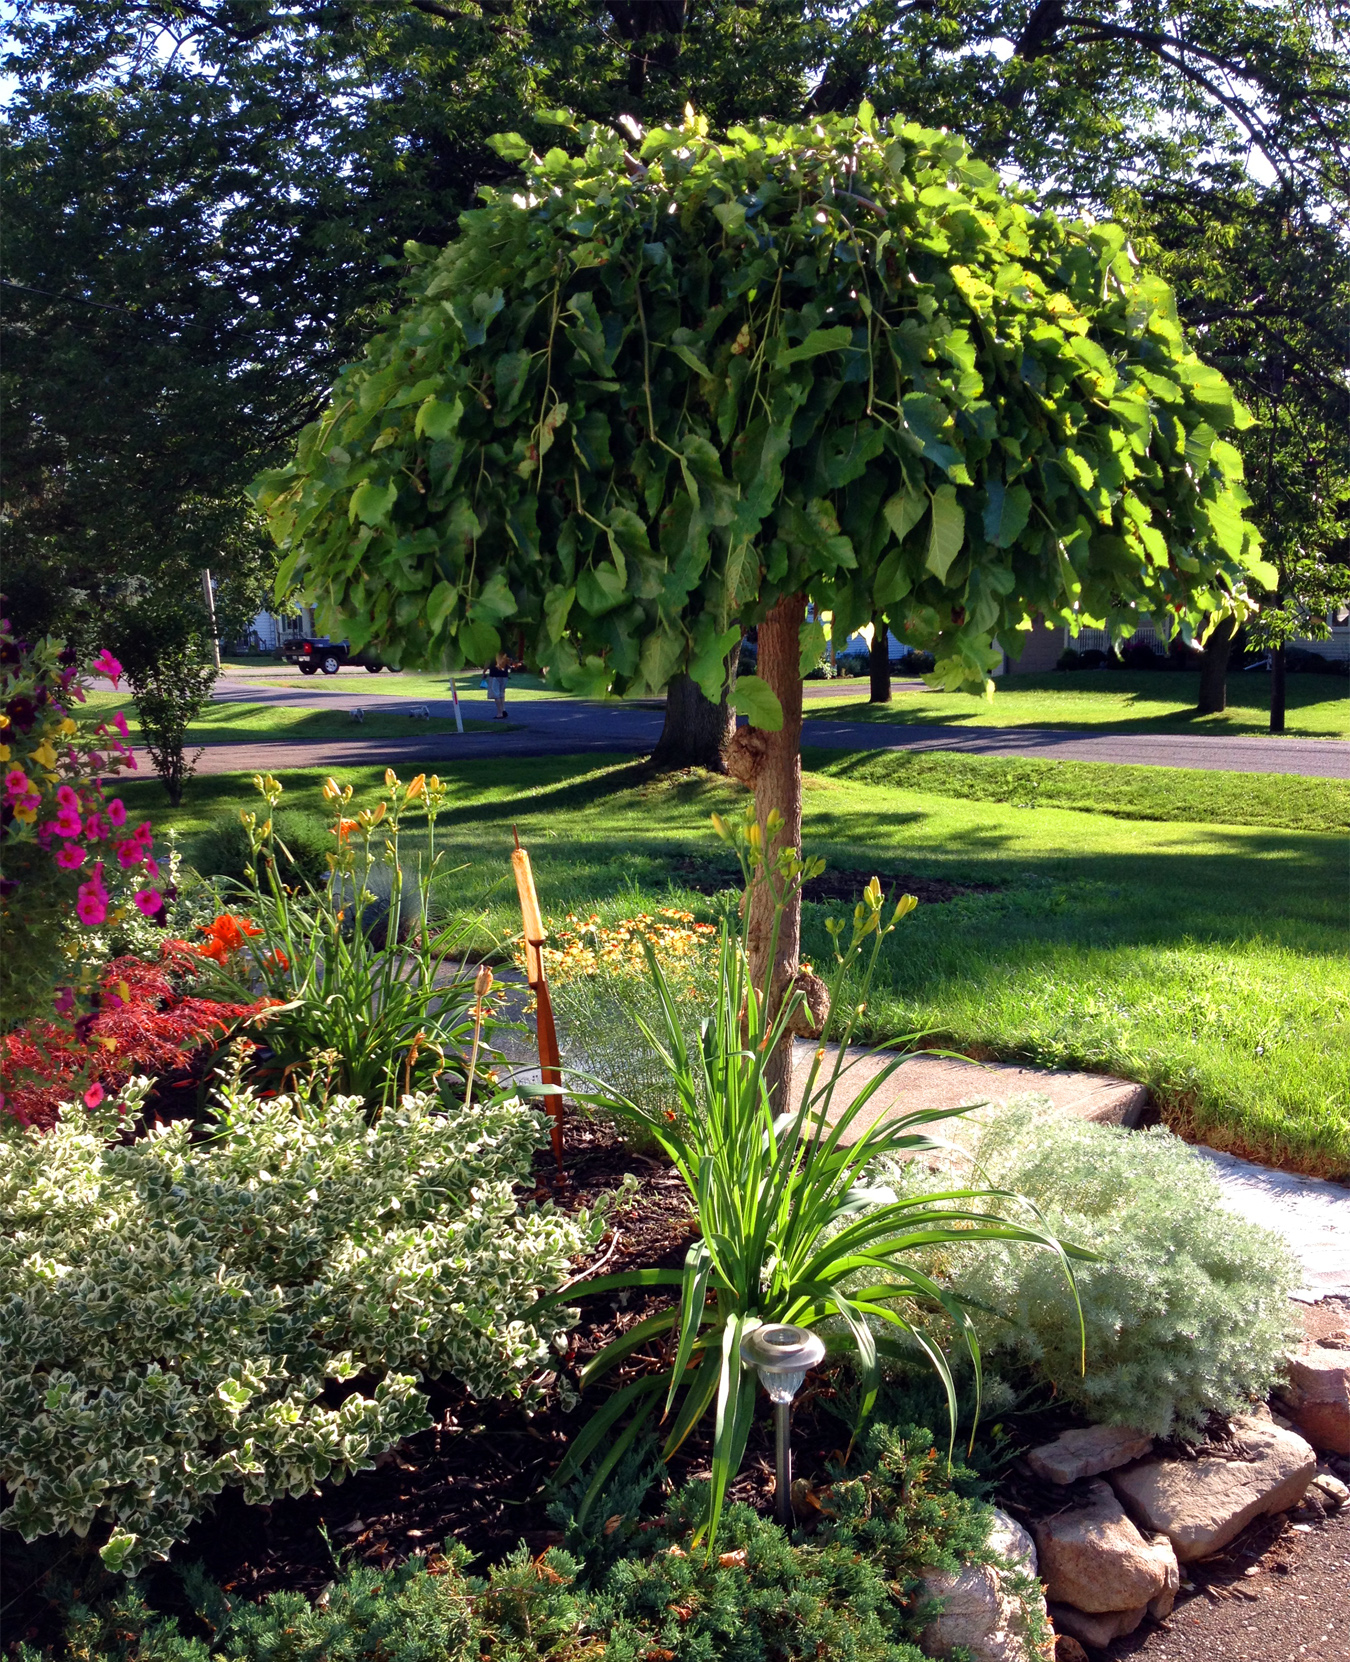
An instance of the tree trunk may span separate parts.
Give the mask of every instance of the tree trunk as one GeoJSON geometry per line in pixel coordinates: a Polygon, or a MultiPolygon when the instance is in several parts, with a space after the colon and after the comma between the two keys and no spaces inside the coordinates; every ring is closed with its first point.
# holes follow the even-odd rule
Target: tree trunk
{"type": "Polygon", "coordinates": [[[735,730],[735,716],[728,703],[729,691],[734,687],[739,647],[729,657],[725,689],[719,703],[709,700],[689,675],[681,674],[673,678],[667,689],[665,715],[662,732],[651,758],[652,765],[663,772],[698,766],[721,774],[727,771],[722,752],[735,730]]]}
{"type": "Polygon", "coordinates": [[[1282,644],[1270,650],[1270,719],[1269,730],[1273,733],[1283,733],[1285,729],[1286,699],[1286,647],[1282,644]]]}
{"type": "MultiPolygon", "coordinates": [[[[800,630],[805,614],[805,598],[791,595],[779,601],[758,626],[758,673],[776,695],[784,713],[781,731],[739,728],[726,748],[728,771],[753,789],[767,866],[771,865],[779,848],[800,849],[802,806],[800,747],[802,724],[802,681],[800,669],[800,630]],[[770,815],[775,809],[783,822],[771,840],[766,826],[770,815]]],[[[776,944],[773,938],[775,905],[770,883],[763,876],[752,886],[748,934],[750,966],[757,987],[769,990],[768,1019],[773,1019],[798,974],[801,914],[799,893],[795,894],[781,916],[776,944]]],[[[770,1059],[765,1075],[777,1110],[785,1109],[790,1099],[792,1059],[790,1037],[770,1059]]]]}
{"type": "Polygon", "coordinates": [[[1228,667],[1237,630],[1235,620],[1230,616],[1218,623],[1206,642],[1202,656],[1197,711],[1201,714],[1222,713],[1226,708],[1226,682],[1228,667]]]}
{"type": "Polygon", "coordinates": [[[879,615],[873,618],[873,636],[870,648],[870,704],[884,704],[891,702],[891,686],[888,627],[885,617],[879,615]]]}

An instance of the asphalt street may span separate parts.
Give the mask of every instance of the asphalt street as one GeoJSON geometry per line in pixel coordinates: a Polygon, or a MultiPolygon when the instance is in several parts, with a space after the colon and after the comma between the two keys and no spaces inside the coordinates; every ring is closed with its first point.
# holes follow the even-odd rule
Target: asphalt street
{"type": "MultiPolygon", "coordinates": [[[[410,716],[407,738],[365,738],[356,722],[349,737],[316,741],[266,740],[206,745],[196,768],[201,774],[390,764],[441,763],[476,757],[649,753],[659,735],[663,718],[660,702],[625,705],[536,698],[508,697],[509,722],[501,729],[460,733],[430,733],[410,716]]],[[[1002,728],[860,722],[806,716],[802,746],[852,750],[937,750],[1003,757],[1017,756],[1350,779],[1350,744],[1340,740],[1198,734],[1146,734],[1022,727],[1002,728]]],[[[330,709],[396,712],[424,704],[433,717],[451,719],[454,707],[449,697],[421,699],[383,690],[388,683],[350,675],[331,682],[285,682],[274,668],[266,679],[257,672],[227,671],[215,687],[217,701],[330,709]]],[[[466,719],[488,720],[495,711],[472,679],[460,706],[466,719]]]]}

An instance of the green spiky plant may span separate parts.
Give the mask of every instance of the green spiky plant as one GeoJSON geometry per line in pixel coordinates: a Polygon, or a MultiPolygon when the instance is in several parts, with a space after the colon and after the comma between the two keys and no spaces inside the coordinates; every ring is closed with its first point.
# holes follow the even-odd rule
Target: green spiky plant
{"type": "MultiPolygon", "coordinates": [[[[678,1286],[678,1300],[635,1324],[595,1356],[582,1373],[583,1386],[601,1378],[646,1344],[664,1345],[664,1363],[618,1387],[575,1439],[557,1475],[564,1480],[605,1446],[579,1514],[583,1519],[615,1465],[655,1416],[671,1421],[662,1452],[668,1461],[711,1409],[714,1426],[707,1536],[714,1539],[728,1487],[741,1465],[753,1415],[757,1376],[741,1360],[742,1337],[763,1323],[827,1324],[830,1352],[854,1357],[861,1377],[860,1424],[874,1406],[882,1357],[901,1354],[906,1339],[925,1352],[945,1386],[953,1442],[958,1418],[956,1386],[948,1359],[913,1317],[916,1307],[946,1312],[973,1363],[978,1413],[981,1346],[964,1302],[918,1267],[918,1251],[945,1243],[998,1240],[1027,1242],[1057,1255],[1073,1285],[1069,1259],[1092,1256],[998,1213],[1019,1199],[1009,1191],[961,1187],[897,1198],[894,1190],[869,1183],[867,1170],[879,1157],[912,1156],[943,1147],[922,1128],[961,1110],[921,1110],[878,1121],[850,1140],[863,1109],[906,1058],[898,1054],[836,1112],[834,1102],[848,1070],[847,1051],[884,941],[918,902],[903,895],[886,920],[880,882],[873,878],[848,925],[830,920],[835,954],[831,1007],[848,972],[862,959],[862,998],[846,1018],[832,1063],[819,1045],[797,1107],[775,1114],[767,1078],[768,1058],[806,1022],[803,990],[790,994],[771,1018],[767,988],[754,985],[744,935],[722,928],[716,1005],[693,1048],[687,1043],[680,1009],[653,954],[648,963],[661,1005],[660,1031],[640,1023],[671,1077],[676,1107],[653,1111],[623,1097],[592,1097],[642,1129],[663,1148],[685,1183],[696,1210],[699,1234],[681,1270],[652,1268],[599,1276],[554,1295],[542,1305],[625,1289],[678,1286]]],[[[742,825],[713,820],[718,833],[737,850],[746,884],[763,877],[775,891],[775,918],[824,863],[785,847],[764,859],[765,835],[751,806],[742,825]]]]}

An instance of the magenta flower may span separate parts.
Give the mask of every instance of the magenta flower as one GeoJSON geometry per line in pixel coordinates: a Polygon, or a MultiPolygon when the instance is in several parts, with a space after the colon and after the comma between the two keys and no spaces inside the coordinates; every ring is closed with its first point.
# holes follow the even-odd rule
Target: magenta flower
{"type": "Polygon", "coordinates": [[[103,1101],[105,1093],[101,1084],[94,1082],[84,1094],[83,1101],[88,1109],[94,1109],[103,1101]]]}
{"type": "Polygon", "coordinates": [[[20,768],[15,768],[8,771],[5,776],[5,783],[6,789],[11,798],[19,798],[29,790],[29,781],[24,771],[20,768]]]}
{"type": "Polygon", "coordinates": [[[77,893],[76,912],[80,922],[87,927],[97,927],[106,920],[107,912],[106,897],[86,884],[81,886],[77,893]]]}
{"type": "Polygon", "coordinates": [[[57,789],[56,798],[59,808],[78,811],[80,806],[79,799],[76,792],[68,785],[63,784],[57,789]]]}
{"type": "Polygon", "coordinates": [[[123,740],[127,740],[129,736],[128,729],[124,714],[119,710],[113,716],[112,720],[115,727],[123,740]]]}
{"type": "Polygon", "coordinates": [[[86,851],[73,843],[67,843],[55,854],[55,862],[58,867],[64,870],[74,870],[83,864],[86,858],[86,851]]]}
{"type": "Polygon", "coordinates": [[[86,819],[84,828],[86,836],[92,841],[101,840],[105,832],[104,824],[101,816],[97,813],[92,813],[86,819]]]}
{"type": "Polygon", "coordinates": [[[133,897],[133,902],[147,918],[153,918],[163,907],[163,898],[159,891],[153,888],[149,888],[138,892],[133,897]]]}
{"type": "Polygon", "coordinates": [[[106,813],[108,821],[112,827],[119,829],[125,825],[127,816],[125,806],[121,799],[114,799],[106,804],[106,813]]]}
{"type": "Polygon", "coordinates": [[[54,998],[54,1008],[57,1015],[63,1018],[68,1018],[73,1014],[75,1007],[74,992],[73,988],[66,986],[57,989],[54,998]]]}
{"type": "Polygon", "coordinates": [[[123,668],[118,660],[105,647],[90,666],[91,673],[108,678],[115,689],[123,672],[123,668]]]}
{"type": "Polygon", "coordinates": [[[117,858],[122,868],[128,870],[141,864],[143,857],[143,851],[141,843],[137,839],[133,838],[118,842],[115,846],[117,858]]]}
{"type": "Polygon", "coordinates": [[[54,823],[56,832],[60,836],[67,838],[81,835],[83,830],[83,822],[78,810],[72,811],[63,809],[58,814],[54,823]]]}

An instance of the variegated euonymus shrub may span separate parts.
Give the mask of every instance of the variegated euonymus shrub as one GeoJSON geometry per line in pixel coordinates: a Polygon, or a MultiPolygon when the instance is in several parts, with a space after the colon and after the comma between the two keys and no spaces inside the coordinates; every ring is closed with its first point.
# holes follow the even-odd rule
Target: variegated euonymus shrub
{"type": "Polygon", "coordinates": [[[520,1316],[601,1230],[599,1216],[520,1204],[514,1186],[530,1181],[532,1154],[547,1138],[543,1116],[514,1098],[444,1116],[427,1096],[406,1096],[369,1126],[363,1098],[277,1097],[267,1102],[229,1085],[222,1091],[216,1135],[201,1142],[181,1123],[124,1146],[117,1111],[72,1109],[45,1135],[8,1125],[0,1129],[0,1475],[14,1499],[2,1521],[30,1539],[47,1532],[113,1527],[104,1562],[128,1570],[166,1553],[224,1484],[236,1484],[256,1503],[367,1467],[375,1454],[429,1423],[417,1377],[453,1373],[478,1396],[522,1393],[575,1312],[520,1316]],[[360,1387],[340,1400],[326,1386],[352,1379],[360,1387]]]}

